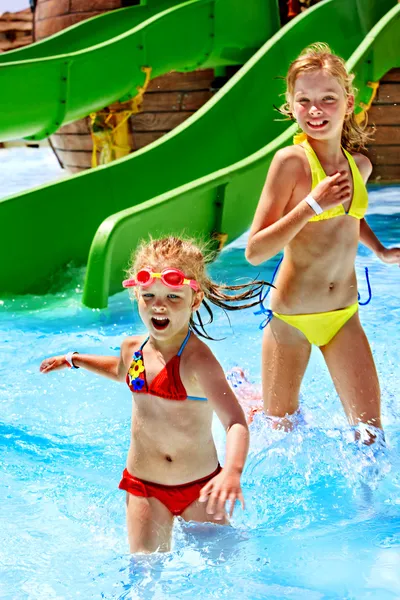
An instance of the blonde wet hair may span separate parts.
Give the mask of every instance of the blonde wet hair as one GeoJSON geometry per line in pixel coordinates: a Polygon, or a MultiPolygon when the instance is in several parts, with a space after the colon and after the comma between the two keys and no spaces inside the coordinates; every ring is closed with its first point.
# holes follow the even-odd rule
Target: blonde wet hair
{"type": "Polygon", "coordinates": [[[205,331],[205,326],[213,322],[213,313],[210,304],[220,307],[225,311],[230,311],[253,307],[259,304],[264,285],[271,285],[261,280],[256,280],[237,285],[218,284],[211,279],[206,270],[206,264],[214,259],[217,252],[210,250],[210,244],[205,244],[190,238],[169,236],[159,239],[143,240],[132,255],[131,264],[127,272],[129,278],[134,278],[140,269],[148,267],[154,269],[161,270],[168,267],[180,269],[187,277],[197,281],[204,296],[202,303],[209,316],[209,321],[204,323],[198,310],[190,319],[189,327],[199,335],[208,339],[214,339],[205,331]],[[240,293],[231,293],[241,291],[240,293]]]}
{"type": "MultiPolygon", "coordinates": [[[[302,51],[298,58],[293,61],[290,66],[286,78],[286,102],[279,108],[280,112],[295,121],[292,109],[295,83],[297,78],[300,74],[311,73],[321,70],[336,79],[341,86],[347,99],[351,95],[356,96],[357,91],[353,85],[354,75],[348,72],[346,68],[345,61],[340,57],[334,54],[326,43],[317,42],[309,46],[302,51]]],[[[364,149],[367,142],[371,139],[371,135],[366,131],[367,119],[366,113],[364,113],[364,119],[362,123],[358,122],[354,111],[349,115],[347,115],[344,121],[342,133],[341,144],[347,151],[352,152],[364,149]]]]}

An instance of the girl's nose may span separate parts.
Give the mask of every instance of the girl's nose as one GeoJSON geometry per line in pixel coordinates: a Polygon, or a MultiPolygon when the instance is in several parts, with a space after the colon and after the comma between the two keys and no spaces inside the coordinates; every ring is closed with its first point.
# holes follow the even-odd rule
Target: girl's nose
{"type": "Polygon", "coordinates": [[[309,111],[310,115],[318,115],[322,113],[321,109],[317,106],[316,105],[312,105],[309,111]]]}
{"type": "Polygon", "coordinates": [[[153,309],[159,312],[161,312],[165,311],[165,306],[163,300],[159,298],[156,298],[153,303],[153,309]]]}

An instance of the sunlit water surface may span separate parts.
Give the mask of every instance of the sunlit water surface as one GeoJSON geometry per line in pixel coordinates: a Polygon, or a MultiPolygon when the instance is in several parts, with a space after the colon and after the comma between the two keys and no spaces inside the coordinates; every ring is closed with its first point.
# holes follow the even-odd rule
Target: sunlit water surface
{"type": "MultiPolygon", "coordinates": [[[[356,265],[362,297],[366,297],[364,266],[369,268],[373,292],[372,302],[359,310],[371,344],[381,381],[387,449],[374,453],[371,448],[357,449],[319,351],[314,349],[302,389],[303,422],[291,434],[268,430],[262,417],[257,417],[252,425],[251,450],[242,481],[247,505],[244,513],[238,507],[232,527],[176,523],[171,554],[133,557],[129,555],[125,527],[125,494],[117,489],[128,448],[130,431],[131,395],[127,387],[80,370],[40,375],[38,369],[42,358],[72,349],[98,354],[116,354],[124,336],[145,331],[125,291],[111,298],[108,310],[95,311],[82,307],[81,296],[84,271],[71,265],[49,295],[42,297],[3,298],[0,302],[0,506],[0,599],[41,599],[214,599],[218,598],[316,600],[400,600],[400,411],[398,359],[400,314],[399,305],[400,269],[383,265],[368,250],[360,247],[356,265]]],[[[240,364],[255,385],[260,383],[260,318],[250,310],[230,315],[230,324],[223,313],[218,313],[210,334],[226,339],[211,344],[226,371],[240,364]]],[[[369,224],[386,245],[400,243],[400,188],[372,188],[369,224]]],[[[225,249],[210,270],[217,280],[233,282],[239,278],[256,276],[260,271],[246,264],[243,253],[246,241],[245,235],[225,249]]],[[[224,434],[219,424],[215,422],[215,436],[223,461],[224,434]]],[[[18,189],[12,184],[7,194],[31,185],[33,180],[18,179],[18,189]]],[[[261,275],[269,280],[277,258],[262,268],[261,275]]],[[[15,161],[22,156],[15,152],[8,169],[22,169],[15,161]]]]}

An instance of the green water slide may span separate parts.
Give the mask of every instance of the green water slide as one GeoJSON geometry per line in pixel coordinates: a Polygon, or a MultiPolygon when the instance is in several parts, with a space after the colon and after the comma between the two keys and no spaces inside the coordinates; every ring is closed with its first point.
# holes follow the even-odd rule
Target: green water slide
{"type": "MultiPolygon", "coordinates": [[[[378,80],[388,69],[399,65],[400,6],[393,0],[325,0],[287,25],[256,51],[257,43],[253,42],[253,55],[237,74],[202,108],[178,128],[150,146],[112,164],[3,200],[0,204],[0,252],[9,259],[0,263],[0,293],[45,291],[49,275],[71,260],[82,264],[86,262],[91,241],[83,302],[92,307],[105,307],[109,294],[119,291],[121,278],[130,253],[141,237],[183,231],[208,236],[215,232],[224,232],[232,240],[249,226],[272,154],[280,147],[289,143],[294,129],[280,119],[273,106],[282,103],[283,82],[278,78],[285,74],[289,63],[305,45],[315,41],[327,41],[337,53],[345,57],[357,74],[358,102],[368,103],[372,92],[369,82],[378,80]]],[[[169,63],[169,68],[187,69],[205,66],[240,63],[240,48],[250,49],[252,40],[235,44],[233,37],[223,45],[209,43],[221,32],[227,41],[227,21],[212,19],[214,30],[204,33],[200,17],[193,32],[189,34],[188,47],[192,48],[195,38],[203,41],[201,62],[195,50],[184,66],[169,63]],[[207,37],[207,50],[202,35],[207,37]]],[[[146,51],[146,58],[130,66],[138,71],[143,62],[151,65],[156,53],[147,43],[146,26],[155,27],[164,34],[166,53],[169,41],[183,32],[165,33],[161,21],[172,16],[178,24],[185,11],[205,6],[223,9],[223,1],[205,2],[197,1],[169,8],[148,18],[151,22],[138,25],[146,51]]],[[[128,85],[113,100],[130,95],[143,78],[128,85]]],[[[45,128],[40,124],[41,129],[24,131],[24,135],[42,135],[45,128]]],[[[79,114],[75,113],[73,119],[90,111],[87,103],[79,114]]],[[[276,4],[263,0],[263,6],[276,9],[276,4]]],[[[246,12],[242,2],[237,2],[243,13],[244,24],[246,12]]],[[[8,62],[12,70],[17,63],[8,62]]],[[[0,118],[0,133],[4,129],[0,118]]]]}
{"type": "Polygon", "coordinates": [[[201,67],[243,64],[279,27],[276,1],[250,0],[253,10],[244,17],[241,0],[146,0],[143,5],[109,12],[78,24],[47,39],[22,49],[0,55],[0,141],[23,137],[36,140],[46,138],[62,125],[78,119],[115,101],[125,101],[137,94],[137,86],[144,82],[143,66],[151,66],[153,78],[172,70],[189,71],[201,67]]]}
{"type": "MultiPolygon", "coordinates": [[[[34,140],[46,137],[61,125],[79,118],[118,100],[125,100],[137,93],[137,87],[144,84],[143,66],[151,66],[153,78],[174,69],[181,71],[243,64],[279,27],[278,0],[250,0],[243,11],[243,0],[192,0],[188,2],[165,0],[146,0],[139,6],[118,10],[84,22],[39,43],[0,56],[0,141],[24,136],[34,140]]],[[[99,168],[0,201],[0,254],[8,259],[0,261],[0,294],[43,293],[48,289],[51,276],[70,261],[80,264],[86,263],[90,246],[97,229],[109,215],[188,182],[199,172],[187,171],[184,163],[197,143],[184,141],[179,147],[153,144],[163,151],[152,158],[147,149],[136,153],[139,162],[122,162],[99,168]]],[[[214,146],[216,155],[224,149],[222,141],[214,146]]],[[[209,165],[198,164],[202,174],[209,172],[209,165]]],[[[200,147],[192,159],[197,163],[200,147]]]]}

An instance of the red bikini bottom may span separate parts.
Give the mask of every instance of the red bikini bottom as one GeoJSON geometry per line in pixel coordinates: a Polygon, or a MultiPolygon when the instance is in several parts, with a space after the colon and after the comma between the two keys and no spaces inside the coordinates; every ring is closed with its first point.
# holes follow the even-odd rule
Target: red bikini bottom
{"type": "Polygon", "coordinates": [[[161,501],[174,516],[180,516],[190,504],[199,498],[200,492],[204,485],[219,473],[222,469],[219,464],[214,472],[207,476],[192,482],[172,486],[155,483],[139,479],[130,474],[127,469],[124,469],[122,479],[119,485],[119,489],[122,489],[135,496],[144,497],[153,497],[161,501]]]}

